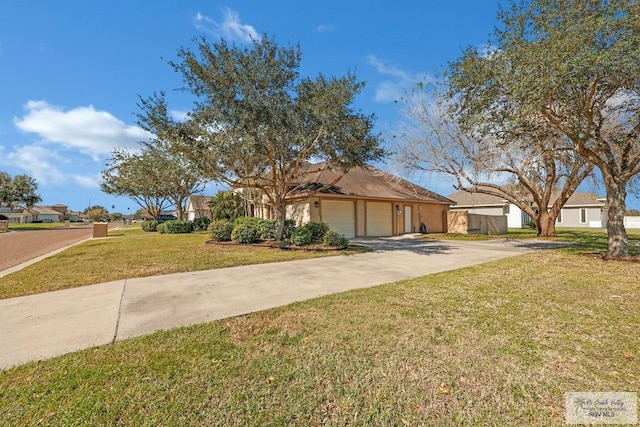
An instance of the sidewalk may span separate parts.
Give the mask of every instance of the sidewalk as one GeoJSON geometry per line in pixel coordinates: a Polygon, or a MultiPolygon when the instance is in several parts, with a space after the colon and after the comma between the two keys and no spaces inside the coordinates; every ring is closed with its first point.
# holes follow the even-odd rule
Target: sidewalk
{"type": "Polygon", "coordinates": [[[5,300],[0,300],[0,369],[32,361],[44,359],[86,348],[151,333],[157,330],[195,324],[259,311],[329,294],[378,285],[459,268],[542,249],[537,241],[533,247],[503,240],[483,242],[462,242],[456,241],[377,239],[363,242],[374,248],[370,253],[267,264],[131,279],[5,300]]]}

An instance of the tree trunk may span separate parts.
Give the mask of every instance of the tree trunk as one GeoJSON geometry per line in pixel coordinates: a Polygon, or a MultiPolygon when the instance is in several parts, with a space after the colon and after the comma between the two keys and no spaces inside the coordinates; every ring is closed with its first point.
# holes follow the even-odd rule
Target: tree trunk
{"type": "Polygon", "coordinates": [[[556,221],[556,217],[546,212],[542,211],[538,216],[537,224],[538,228],[537,237],[557,237],[555,225],[556,221]]]}
{"type": "Polygon", "coordinates": [[[286,204],[282,201],[278,201],[274,207],[274,210],[277,227],[276,240],[281,242],[283,239],[285,222],[286,220],[286,204]]]}
{"type": "Polygon", "coordinates": [[[629,256],[628,242],[628,238],[626,230],[624,226],[624,216],[626,209],[626,185],[618,183],[613,183],[605,182],[607,194],[607,204],[608,210],[607,221],[608,243],[608,251],[607,256],[614,258],[621,258],[629,256]]]}

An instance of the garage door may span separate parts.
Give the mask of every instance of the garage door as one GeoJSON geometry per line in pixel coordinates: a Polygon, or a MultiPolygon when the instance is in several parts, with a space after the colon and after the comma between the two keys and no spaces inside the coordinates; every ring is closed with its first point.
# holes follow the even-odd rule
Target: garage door
{"type": "Polygon", "coordinates": [[[355,235],[355,210],[353,201],[345,201],[323,200],[321,202],[321,209],[322,221],[328,224],[330,229],[349,238],[353,238],[355,235]]]}
{"type": "Polygon", "coordinates": [[[366,232],[367,236],[392,236],[393,212],[391,203],[373,202],[368,202],[366,205],[367,212],[366,213],[366,232]]]}

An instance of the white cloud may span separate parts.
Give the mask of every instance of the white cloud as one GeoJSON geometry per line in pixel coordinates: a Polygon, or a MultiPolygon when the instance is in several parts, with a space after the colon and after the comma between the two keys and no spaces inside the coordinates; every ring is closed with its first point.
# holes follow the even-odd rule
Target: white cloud
{"type": "Polygon", "coordinates": [[[197,29],[223,38],[229,41],[250,42],[253,40],[259,40],[260,36],[253,26],[241,22],[239,14],[229,8],[223,8],[222,12],[224,16],[222,22],[220,23],[209,17],[198,12],[194,19],[194,25],[197,29]]]}
{"type": "Polygon", "coordinates": [[[175,120],[181,122],[187,121],[189,117],[189,111],[170,110],[170,116],[175,120]]]}
{"type": "Polygon", "coordinates": [[[389,78],[382,81],[377,85],[374,99],[378,102],[383,103],[393,102],[399,100],[405,93],[405,91],[416,85],[419,82],[432,79],[427,74],[414,73],[408,72],[373,55],[368,55],[366,58],[367,63],[376,69],[378,73],[389,78]]]}
{"type": "Polygon", "coordinates": [[[6,163],[16,168],[26,171],[27,174],[35,178],[38,183],[45,184],[59,184],[65,181],[64,174],[55,166],[67,162],[64,158],[54,151],[37,145],[23,146],[10,153],[3,157],[6,163]]]}
{"type": "Polygon", "coordinates": [[[26,115],[21,118],[14,117],[14,124],[22,131],[37,134],[43,142],[57,144],[69,149],[76,149],[98,161],[103,156],[108,154],[117,147],[133,148],[137,141],[148,139],[151,135],[140,127],[128,125],[106,111],[97,111],[93,106],[79,107],[67,110],[49,104],[45,101],[29,101],[24,107],[27,111],[26,115]]]}
{"type": "Polygon", "coordinates": [[[321,33],[328,32],[333,30],[333,27],[331,26],[320,24],[322,25],[318,25],[315,30],[316,32],[321,33]]]}
{"type": "Polygon", "coordinates": [[[77,184],[83,187],[95,189],[99,189],[100,187],[99,183],[101,179],[100,175],[93,176],[73,175],[71,179],[77,184]]]}

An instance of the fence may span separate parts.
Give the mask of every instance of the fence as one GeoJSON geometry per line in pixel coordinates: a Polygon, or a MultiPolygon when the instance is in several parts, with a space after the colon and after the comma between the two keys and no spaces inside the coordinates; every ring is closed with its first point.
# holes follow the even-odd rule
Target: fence
{"type": "Polygon", "coordinates": [[[448,232],[460,234],[482,234],[495,235],[508,233],[507,216],[494,216],[488,215],[472,214],[467,211],[448,211],[447,217],[448,232]]]}

